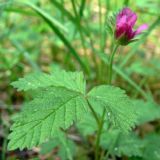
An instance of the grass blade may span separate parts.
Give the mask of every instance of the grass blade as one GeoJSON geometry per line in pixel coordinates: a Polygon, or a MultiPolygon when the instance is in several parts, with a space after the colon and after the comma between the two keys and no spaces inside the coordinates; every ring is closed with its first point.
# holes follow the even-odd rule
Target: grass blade
{"type": "Polygon", "coordinates": [[[31,8],[39,15],[43,18],[52,29],[55,33],[62,41],[69,50],[70,52],[79,63],[84,70],[87,71],[87,68],[85,64],[81,59],[77,52],[75,50],[70,43],[59,30],[55,24],[53,22],[55,21],[51,20],[51,19],[49,15],[47,14],[42,10],[38,7],[31,3],[28,2],[24,4],[28,5],[31,8]]]}
{"type": "MultiPolygon", "coordinates": [[[[67,17],[69,21],[70,20],[75,26],[76,28],[77,26],[77,21],[76,17],[75,17],[68,11],[62,6],[64,5],[62,5],[58,2],[55,0],[51,0],[51,1],[57,9],[59,9],[63,14],[63,15],[67,17]]],[[[85,29],[82,25],[78,24],[81,25],[77,27],[81,27],[81,29],[88,37],[89,33],[87,29],[86,31],[86,27],[85,29]]]]}
{"type": "Polygon", "coordinates": [[[24,4],[28,5],[30,8],[31,8],[37,13],[47,22],[53,25],[66,33],[69,31],[64,27],[64,25],[60,23],[55,19],[45,12],[40,8],[32,3],[28,2],[24,4]]]}
{"type": "Polygon", "coordinates": [[[80,18],[83,17],[83,12],[85,8],[86,2],[86,0],[81,0],[81,6],[80,4],[79,14],[80,18]]]}

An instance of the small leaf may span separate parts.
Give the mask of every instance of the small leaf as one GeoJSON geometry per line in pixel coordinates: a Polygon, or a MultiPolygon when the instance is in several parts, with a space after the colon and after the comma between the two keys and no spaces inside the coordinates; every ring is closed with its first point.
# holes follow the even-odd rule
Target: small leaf
{"type": "Polygon", "coordinates": [[[104,85],[93,88],[88,95],[88,99],[91,105],[96,108],[97,107],[103,107],[105,108],[107,112],[106,115],[111,121],[114,126],[119,128],[120,129],[125,132],[128,132],[134,125],[135,124],[137,115],[136,114],[135,109],[132,102],[127,96],[125,93],[125,91],[119,88],[111,86],[104,85]]]}
{"type": "Polygon", "coordinates": [[[146,136],[145,136],[144,140],[146,144],[145,147],[143,154],[143,158],[146,160],[159,160],[160,158],[160,142],[159,144],[160,140],[160,135],[153,133],[151,134],[150,134],[146,136]]]}
{"type": "Polygon", "coordinates": [[[57,157],[59,157],[63,160],[69,159],[67,160],[72,160],[74,155],[75,155],[76,151],[76,147],[74,143],[74,142],[69,139],[63,134],[60,134],[57,136],[45,143],[40,146],[41,149],[40,154],[43,155],[47,154],[52,152],[54,148],[58,147],[58,150],[57,157]]]}
{"type": "Polygon", "coordinates": [[[120,132],[116,130],[113,130],[102,134],[101,139],[101,145],[104,149],[108,149],[110,152],[111,153],[120,157],[124,155],[130,157],[134,156],[141,157],[142,157],[144,148],[145,148],[145,142],[136,135],[132,133],[128,134],[128,135],[121,133],[120,132]],[[111,147],[112,145],[112,149],[111,147]]]}
{"type": "Polygon", "coordinates": [[[160,119],[160,106],[159,106],[153,102],[150,101],[146,102],[145,102],[141,100],[135,100],[134,102],[133,100],[135,110],[137,111],[138,115],[137,119],[137,123],[135,124],[139,125],[152,121],[159,119],[160,119]]]}
{"type": "Polygon", "coordinates": [[[86,113],[83,117],[83,118],[80,122],[76,123],[78,124],[76,125],[81,135],[82,134],[83,136],[92,135],[98,128],[96,121],[92,115],[91,113],[86,113]]]}

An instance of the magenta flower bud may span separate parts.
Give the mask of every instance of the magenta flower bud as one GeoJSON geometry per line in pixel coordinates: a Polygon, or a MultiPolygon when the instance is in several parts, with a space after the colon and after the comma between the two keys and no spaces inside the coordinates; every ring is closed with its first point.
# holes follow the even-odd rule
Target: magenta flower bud
{"type": "Polygon", "coordinates": [[[132,42],[135,37],[140,34],[149,27],[147,26],[149,25],[145,24],[142,25],[136,30],[133,29],[135,24],[137,20],[137,15],[132,10],[128,8],[125,8],[117,15],[116,20],[116,24],[115,37],[120,45],[126,45],[131,42],[132,42]]]}

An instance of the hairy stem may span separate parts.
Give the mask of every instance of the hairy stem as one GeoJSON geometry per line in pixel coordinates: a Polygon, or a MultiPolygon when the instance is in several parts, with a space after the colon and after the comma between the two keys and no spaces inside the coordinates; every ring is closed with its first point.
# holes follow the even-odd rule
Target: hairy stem
{"type": "MultiPolygon", "coordinates": [[[[97,115],[97,114],[92,107],[88,100],[87,101],[87,102],[92,113],[96,121],[98,126],[98,130],[96,138],[95,151],[95,160],[100,160],[98,159],[102,157],[99,155],[100,142],[100,139],[103,128],[104,120],[106,111],[105,108],[102,114],[100,121],[99,118],[97,115]]],[[[111,84],[112,78],[112,68],[114,57],[115,54],[119,46],[120,45],[116,45],[113,50],[110,57],[109,64],[109,74],[108,83],[111,84]]]]}
{"type": "Polygon", "coordinates": [[[109,66],[108,79],[108,84],[111,84],[112,78],[112,68],[113,64],[114,56],[119,46],[118,43],[114,48],[110,57],[109,62],[109,66]]]}
{"type": "Polygon", "coordinates": [[[95,160],[99,160],[99,153],[100,143],[100,139],[103,128],[104,121],[105,113],[106,112],[104,108],[104,110],[98,127],[98,131],[96,139],[95,152],[95,160]]]}
{"type": "MultiPolygon", "coordinates": [[[[106,110],[104,109],[101,119],[99,123],[99,126],[97,136],[96,143],[95,156],[95,160],[99,160],[99,154],[100,140],[101,135],[103,128],[104,121],[106,110]]],[[[119,46],[118,43],[114,48],[111,54],[109,62],[109,74],[108,78],[109,76],[108,81],[108,83],[111,84],[112,78],[112,68],[113,64],[114,56],[119,46]]]]}
{"type": "Polygon", "coordinates": [[[99,119],[96,112],[94,110],[88,100],[87,101],[88,105],[97,123],[98,126],[100,123],[99,119]]]}
{"type": "Polygon", "coordinates": [[[101,119],[99,121],[99,119],[96,112],[94,110],[88,100],[87,101],[87,102],[92,113],[97,123],[98,128],[98,132],[96,137],[95,152],[95,160],[98,160],[99,158],[99,148],[100,138],[103,127],[104,119],[105,111],[104,111],[101,119]]]}

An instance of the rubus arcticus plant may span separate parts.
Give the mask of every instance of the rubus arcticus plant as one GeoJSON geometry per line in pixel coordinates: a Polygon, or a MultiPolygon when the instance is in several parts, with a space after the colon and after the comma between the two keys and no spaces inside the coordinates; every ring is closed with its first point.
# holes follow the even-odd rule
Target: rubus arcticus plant
{"type": "Polygon", "coordinates": [[[122,45],[126,45],[131,42],[135,39],[137,35],[141,34],[142,32],[148,28],[148,25],[146,24],[141,25],[138,29],[134,31],[133,28],[137,20],[137,15],[128,8],[125,8],[117,15],[116,20],[116,29],[115,36],[118,41],[118,43],[122,45]]]}
{"type": "MultiPolygon", "coordinates": [[[[112,24],[113,35],[115,39],[115,46],[109,58],[108,75],[108,84],[97,86],[93,88],[88,92],[86,90],[86,82],[82,72],[67,72],[63,70],[57,69],[52,73],[48,74],[44,73],[33,73],[21,78],[17,81],[11,84],[20,91],[30,91],[34,93],[32,100],[24,104],[21,112],[12,118],[14,122],[11,128],[11,132],[9,136],[8,150],[13,150],[18,148],[22,150],[22,149],[26,148],[30,149],[52,139],[56,141],[57,137],[65,140],[64,144],[68,143],[69,137],[67,131],[67,129],[73,125],[85,136],[88,134],[88,127],[95,126],[89,132],[93,135],[94,139],[92,144],[94,149],[94,160],[107,159],[111,156],[120,156],[124,154],[128,155],[132,155],[132,148],[136,152],[134,156],[142,156],[141,150],[142,150],[144,143],[141,143],[138,138],[130,133],[131,129],[137,125],[138,125],[140,115],[138,111],[135,107],[137,101],[133,100],[127,96],[124,90],[111,84],[112,80],[112,67],[115,53],[120,46],[127,45],[135,40],[137,36],[142,33],[142,31],[147,29],[147,24],[140,26],[135,32],[133,28],[137,19],[137,15],[128,8],[125,8],[117,14],[115,20],[112,24]],[[131,147],[124,149],[124,143],[128,145],[133,144],[131,147]]],[[[67,159],[73,159],[72,155],[67,150],[67,159]]],[[[143,105],[146,105],[142,102],[143,105]]]]}

